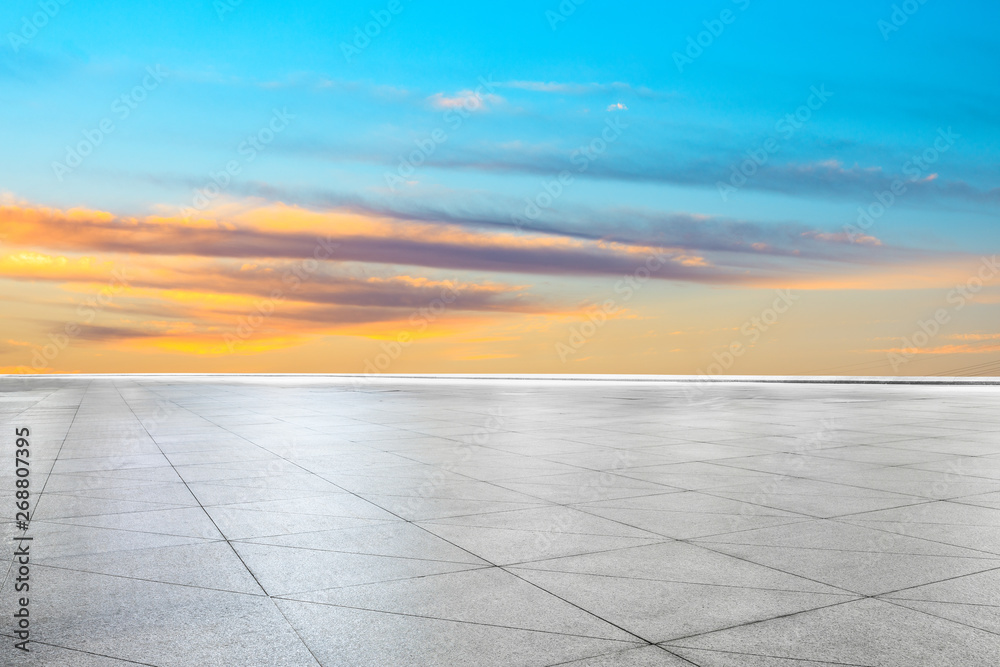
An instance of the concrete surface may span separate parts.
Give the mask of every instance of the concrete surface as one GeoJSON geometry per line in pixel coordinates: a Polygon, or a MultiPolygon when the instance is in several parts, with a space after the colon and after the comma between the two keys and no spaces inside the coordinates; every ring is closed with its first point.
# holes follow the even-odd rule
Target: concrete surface
{"type": "Polygon", "coordinates": [[[7,569],[0,592],[0,663],[7,665],[494,665],[792,667],[823,665],[993,667],[1000,661],[1000,387],[990,385],[714,383],[534,379],[130,376],[118,377],[0,378],[0,495],[4,558],[11,563],[15,536],[31,535],[30,654],[14,649],[15,570],[7,569]],[[14,428],[30,428],[32,521],[26,533],[14,526],[14,428]]]}

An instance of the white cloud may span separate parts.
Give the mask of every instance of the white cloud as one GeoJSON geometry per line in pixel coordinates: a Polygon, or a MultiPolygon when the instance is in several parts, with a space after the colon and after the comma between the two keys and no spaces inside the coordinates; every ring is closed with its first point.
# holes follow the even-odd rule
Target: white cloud
{"type": "Polygon", "coordinates": [[[440,93],[436,93],[427,99],[433,107],[440,109],[454,109],[463,108],[469,112],[486,111],[501,104],[506,100],[500,96],[492,94],[485,94],[470,90],[462,90],[450,96],[440,93]]]}

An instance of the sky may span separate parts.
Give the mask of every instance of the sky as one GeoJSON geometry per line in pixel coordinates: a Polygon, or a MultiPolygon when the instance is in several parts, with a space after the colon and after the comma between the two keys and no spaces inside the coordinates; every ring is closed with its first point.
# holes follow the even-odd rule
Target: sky
{"type": "Polygon", "coordinates": [[[1000,366],[1000,114],[999,4],[985,0],[811,3],[753,0],[686,2],[518,1],[503,4],[392,0],[351,2],[7,0],[0,9],[0,373],[213,372],[888,375],[996,375],[1000,366]]]}

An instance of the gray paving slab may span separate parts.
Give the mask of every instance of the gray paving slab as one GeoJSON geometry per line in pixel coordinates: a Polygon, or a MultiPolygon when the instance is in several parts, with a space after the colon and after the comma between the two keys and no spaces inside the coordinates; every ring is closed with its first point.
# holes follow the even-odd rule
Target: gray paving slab
{"type": "Polygon", "coordinates": [[[158,546],[117,552],[110,556],[106,553],[99,554],[38,559],[37,563],[50,567],[81,571],[225,591],[253,594],[263,594],[262,589],[231,546],[222,540],[172,546],[158,546]],[[211,567],[205,567],[205,563],[211,563],[211,567]]]}
{"type": "Polygon", "coordinates": [[[847,591],[865,595],[874,595],[994,568],[1000,566],[1000,559],[962,558],[917,554],[871,552],[732,544],[714,544],[713,548],[722,553],[832,585],[847,591]]]}
{"type": "Polygon", "coordinates": [[[723,554],[687,542],[671,541],[670,542],[547,559],[512,567],[512,571],[533,570],[586,574],[598,576],[613,576],[639,580],[663,581],[788,591],[834,593],[844,593],[841,589],[723,554]]]}
{"type": "Polygon", "coordinates": [[[522,569],[515,570],[519,575],[547,591],[621,627],[628,628],[647,641],[654,643],[817,608],[856,598],[850,594],[820,593],[637,579],[624,577],[522,569]]]}
{"type": "Polygon", "coordinates": [[[425,665],[431,667],[492,667],[496,665],[517,665],[527,667],[541,667],[619,651],[627,647],[640,647],[642,642],[628,642],[483,624],[388,613],[288,600],[274,600],[322,665],[353,665],[361,667],[382,667],[386,665],[425,665]]]}
{"type": "Polygon", "coordinates": [[[269,595],[282,596],[338,587],[399,580],[478,568],[482,566],[473,563],[398,557],[307,549],[236,541],[233,545],[245,565],[269,595]]]}
{"type": "MultiPolygon", "coordinates": [[[[414,378],[274,377],[90,376],[21,378],[0,393],[0,427],[32,427],[32,654],[13,653],[9,624],[0,628],[0,663],[16,665],[508,665],[769,667],[958,665],[972,667],[1000,665],[1000,439],[999,386],[982,385],[715,383],[696,386],[662,380],[414,378]]],[[[11,619],[15,578],[8,570],[0,584],[0,614],[11,619]]],[[[0,465],[0,502],[13,503],[16,476],[0,465]]],[[[3,515],[0,534],[5,545],[24,532],[3,515]]]]}
{"type": "MultiPolygon", "coordinates": [[[[37,584],[30,598],[37,639],[69,648],[119,659],[164,666],[253,664],[268,665],[305,665],[316,664],[296,633],[288,626],[272,600],[262,595],[251,595],[54,568],[37,565],[33,571],[37,584]]],[[[0,609],[6,619],[12,616],[14,599],[8,582],[0,592],[0,609]]]]}
{"type": "Polygon", "coordinates": [[[0,664],[7,665],[16,665],[20,667],[51,667],[55,665],[78,667],[134,667],[137,663],[133,661],[122,660],[89,652],[71,649],[38,642],[31,642],[29,652],[22,651],[12,646],[16,638],[0,633],[0,664]]]}
{"type": "Polygon", "coordinates": [[[454,543],[441,538],[428,530],[409,522],[396,521],[365,525],[360,527],[257,538],[247,538],[247,542],[305,549],[444,561],[480,565],[489,565],[486,561],[454,543]]]}
{"type": "Polygon", "coordinates": [[[1000,651],[1000,636],[928,614],[869,598],[773,619],[667,643],[668,647],[710,649],[778,658],[879,667],[910,667],[917,665],[986,667],[995,663],[1000,651]]]}
{"type": "Polygon", "coordinates": [[[284,596],[288,599],[317,602],[338,606],[505,627],[634,642],[635,637],[594,615],[554,596],[513,573],[493,567],[338,588],[284,596]]]}

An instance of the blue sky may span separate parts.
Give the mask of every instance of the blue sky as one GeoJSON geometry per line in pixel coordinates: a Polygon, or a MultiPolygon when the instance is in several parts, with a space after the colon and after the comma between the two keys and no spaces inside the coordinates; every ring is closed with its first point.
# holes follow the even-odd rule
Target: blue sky
{"type": "MultiPolygon", "coordinates": [[[[224,226],[279,205],[324,215],[357,215],[489,235],[515,232],[512,221],[566,170],[572,179],[516,233],[554,242],[619,243],[623,248],[676,247],[705,261],[704,276],[671,276],[652,303],[668,312],[675,291],[705,285],[745,292],[791,284],[866,290],[861,300],[889,299],[921,265],[936,280],[911,286],[928,292],[922,305],[894,315],[905,332],[965,268],[1000,245],[997,137],[998,53],[994,37],[1000,6],[986,2],[846,2],[831,4],[729,0],[692,3],[514,2],[493,6],[409,0],[349,3],[230,1],[160,3],[15,2],[1,8],[0,137],[7,157],[0,165],[0,188],[18,208],[81,209],[131,219],[196,215],[224,226]],[[896,180],[906,188],[860,237],[845,238],[846,230],[896,180]],[[766,156],[740,186],[723,194],[719,187],[752,155],[766,156]],[[77,167],[61,168],[80,142],[95,144],[77,167]],[[393,178],[415,149],[420,163],[407,178],[393,178]],[[217,193],[211,180],[230,166],[233,172],[217,193]],[[367,27],[375,35],[366,43],[355,36],[367,27]]],[[[523,283],[554,312],[567,313],[601,289],[575,264],[551,286],[527,263],[474,267],[450,258],[409,267],[396,260],[358,259],[378,276],[440,277],[459,266],[468,280],[523,283]]],[[[841,356],[878,349],[861,325],[841,356]]],[[[70,254],[113,250],[89,245],[58,248],[49,243],[36,246],[70,254]]],[[[676,368],[703,366],[712,343],[676,368]]],[[[527,368],[546,367],[547,361],[510,354],[527,368]]],[[[684,311],[693,323],[706,317],[690,304],[684,311]]],[[[139,322],[123,312],[122,328],[139,322]]],[[[966,328],[985,336],[979,320],[966,328]]]]}

